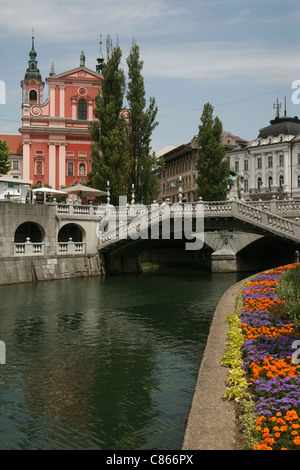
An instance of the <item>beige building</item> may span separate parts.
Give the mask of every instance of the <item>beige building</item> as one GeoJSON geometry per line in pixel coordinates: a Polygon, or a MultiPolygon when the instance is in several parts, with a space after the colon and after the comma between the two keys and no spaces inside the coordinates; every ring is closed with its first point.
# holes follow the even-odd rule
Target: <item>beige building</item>
{"type": "MultiPolygon", "coordinates": [[[[199,149],[196,135],[191,142],[182,145],[178,147],[171,146],[167,146],[157,152],[157,156],[163,157],[165,162],[165,166],[160,175],[161,191],[161,201],[169,199],[171,203],[178,202],[179,188],[179,182],[181,176],[181,182],[182,194],[185,198],[187,202],[196,202],[196,197],[195,195],[197,187],[196,183],[197,175],[196,165],[198,149],[199,149]]],[[[222,132],[222,143],[227,151],[246,145],[249,142],[228,132],[222,132]]]]}

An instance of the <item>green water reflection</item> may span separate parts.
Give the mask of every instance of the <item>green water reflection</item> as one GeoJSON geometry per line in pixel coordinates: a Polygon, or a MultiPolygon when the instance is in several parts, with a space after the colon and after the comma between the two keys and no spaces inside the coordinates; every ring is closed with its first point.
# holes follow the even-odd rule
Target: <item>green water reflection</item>
{"type": "Polygon", "coordinates": [[[0,449],[180,449],[184,432],[184,424],[190,405],[202,355],[214,310],[219,299],[226,289],[247,274],[219,274],[182,268],[165,268],[138,276],[127,276],[46,282],[35,285],[18,285],[1,287],[0,339],[6,343],[6,365],[0,365],[0,449]]]}

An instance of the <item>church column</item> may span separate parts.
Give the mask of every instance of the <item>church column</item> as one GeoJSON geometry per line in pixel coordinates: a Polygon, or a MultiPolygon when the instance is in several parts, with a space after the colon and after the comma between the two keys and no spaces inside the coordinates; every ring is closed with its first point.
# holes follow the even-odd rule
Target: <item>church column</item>
{"type": "Polygon", "coordinates": [[[64,142],[63,144],[59,144],[59,186],[65,186],[66,182],[66,145],[64,142]]]}
{"type": "Polygon", "coordinates": [[[54,190],[56,187],[56,147],[55,143],[50,142],[49,145],[49,184],[54,190]]]}
{"type": "Polygon", "coordinates": [[[23,142],[23,172],[22,170],[23,175],[23,179],[28,180],[30,179],[30,142],[23,142]]]}
{"type": "Polygon", "coordinates": [[[55,117],[55,91],[56,85],[51,85],[53,84],[49,85],[49,92],[50,110],[50,117],[55,117]]]}
{"type": "Polygon", "coordinates": [[[65,87],[66,86],[62,85],[60,87],[60,118],[64,118],[65,116],[65,87]]]}
{"type": "Polygon", "coordinates": [[[91,121],[93,120],[93,98],[89,97],[88,98],[88,120],[91,121]]]}
{"type": "Polygon", "coordinates": [[[74,96],[71,98],[72,102],[72,119],[75,120],[77,119],[77,98],[78,97],[74,96]]]}

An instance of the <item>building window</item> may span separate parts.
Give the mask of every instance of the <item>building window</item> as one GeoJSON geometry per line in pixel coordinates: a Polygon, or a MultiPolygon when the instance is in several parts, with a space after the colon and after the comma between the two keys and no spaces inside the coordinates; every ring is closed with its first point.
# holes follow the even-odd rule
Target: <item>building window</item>
{"type": "Polygon", "coordinates": [[[244,171],[248,171],[248,160],[245,160],[244,163],[244,171]]]}
{"type": "Polygon", "coordinates": [[[13,170],[18,170],[19,168],[19,161],[15,161],[14,159],[13,164],[13,170]]]}
{"type": "Polygon", "coordinates": [[[74,166],[73,162],[68,162],[67,169],[67,176],[74,176],[74,166]]]}
{"type": "Polygon", "coordinates": [[[300,176],[298,176],[298,188],[300,188],[300,176]]]}
{"type": "Polygon", "coordinates": [[[257,160],[257,167],[258,169],[262,169],[262,157],[258,157],[257,160]]]}
{"type": "Polygon", "coordinates": [[[238,172],[239,170],[239,161],[235,161],[235,171],[238,172]]]}
{"type": "Polygon", "coordinates": [[[257,181],[257,187],[259,191],[262,185],[262,179],[259,177],[257,181]]]}
{"type": "Polygon", "coordinates": [[[87,152],[78,152],[78,157],[87,157],[87,152]]]}
{"type": "Polygon", "coordinates": [[[268,168],[272,168],[273,166],[273,156],[268,156],[268,168]]]}
{"type": "Polygon", "coordinates": [[[72,151],[67,151],[66,154],[67,157],[74,157],[74,152],[72,151]]]}
{"type": "Polygon", "coordinates": [[[82,99],[81,98],[78,102],[78,119],[81,120],[87,120],[87,104],[86,100],[82,99]]]}
{"type": "Polygon", "coordinates": [[[279,180],[279,187],[282,188],[284,184],[284,176],[282,175],[280,175],[279,180]]]}
{"type": "Polygon", "coordinates": [[[249,191],[249,182],[246,178],[244,181],[244,191],[247,192],[249,191]]]}
{"type": "Polygon", "coordinates": [[[282,167],[284,166],[284,155],[282,154],[280,155],[279,156],[279,166],[282,167]]]}
{"type": "Polygon", "coordinates": [[[273,185],[273,178],[271,175],[268,179],[268,187],[270,191],[271,189],[271,188],[273,185]]]}

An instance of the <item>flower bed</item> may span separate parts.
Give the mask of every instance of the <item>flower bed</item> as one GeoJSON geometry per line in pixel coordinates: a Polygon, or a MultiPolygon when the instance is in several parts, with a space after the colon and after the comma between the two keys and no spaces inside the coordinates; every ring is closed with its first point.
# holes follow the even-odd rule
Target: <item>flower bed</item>
{"type": "MultiPolygon", "coordinates": [[[[223,364],[231,369],[228,378],[229,387],[227,397],[242,401],[249,401],[249,395],[252,406],[252,421],[247,418],[248,425],[247,436],[251,435],[251,448],[258,450],[292,450],[300,448],[300,367],[299,360],[295,359],[295,348],[300,346],[300,335],[291,318],[278,313],[282,312],[287,303],[287,299],[279,298],[275,291],[283,274],[297,266],[295,263],[259,274],[246,283],[240,297],[237,312],[229,318],[230,328],[228,335],[228,346],[223,359],[223,364]]],[[[300,302],[298,296],[294,303],[300,302]]]]}

